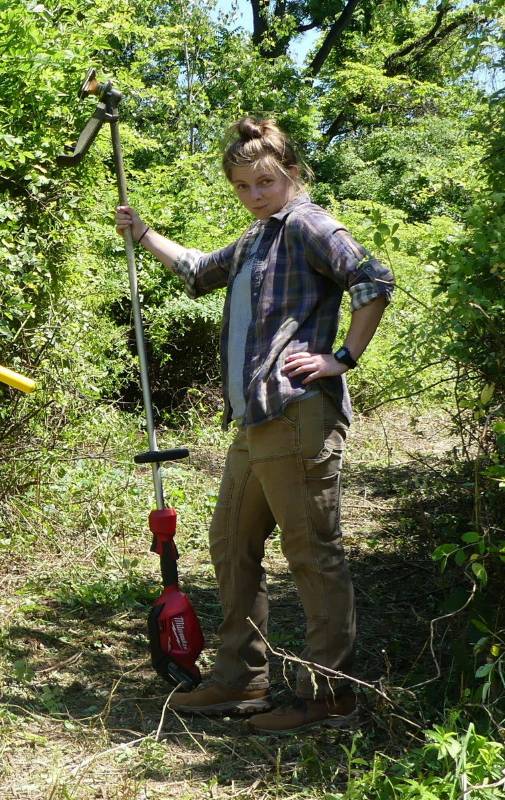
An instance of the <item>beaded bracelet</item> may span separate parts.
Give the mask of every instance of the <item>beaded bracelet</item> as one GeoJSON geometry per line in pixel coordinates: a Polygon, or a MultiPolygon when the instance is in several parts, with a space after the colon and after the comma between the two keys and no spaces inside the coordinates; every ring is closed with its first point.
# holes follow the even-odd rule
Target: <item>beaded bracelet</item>
{"type": "Polygon", "coordinates": [[[141,235],[137,241],[137,243],[140,243],[143,238],[150,229],[150,228],[151,227],[147,226],[144,231],[141,235]]]}

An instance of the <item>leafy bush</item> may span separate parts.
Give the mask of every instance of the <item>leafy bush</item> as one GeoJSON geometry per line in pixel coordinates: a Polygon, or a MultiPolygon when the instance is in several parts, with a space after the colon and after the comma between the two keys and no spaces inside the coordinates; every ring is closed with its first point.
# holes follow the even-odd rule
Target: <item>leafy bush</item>
{"type": "Polygon", "coordinates": [[[474,797],[484,800],[501,797],[504,783],[505,760],[501,744],[479,734],[471,722],[465,731],[448,723],[425,731],[427,742],[423,747],[414,748],[407,754],[394,759],[377,753],[369,770],[362,772],[362,762],[355,748],[349,749],[343,746],[348,757],[349,781],[345,792],[326,794],[324,800],[395,800],[400,797],[404,800],[450,800],[470,793],[474,797]],[[354,770],[359,771],[357,779],[353,775],[354,770]]]}

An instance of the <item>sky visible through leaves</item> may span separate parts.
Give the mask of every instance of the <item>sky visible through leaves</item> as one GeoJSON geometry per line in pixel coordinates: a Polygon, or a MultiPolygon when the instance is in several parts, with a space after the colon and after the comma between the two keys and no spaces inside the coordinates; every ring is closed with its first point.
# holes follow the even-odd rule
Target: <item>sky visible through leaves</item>
{"type": "MultiPolygon", "coordinates": [[[[232,3],[227,0],[218,0],[215,11],[213,16],[217,17],[221,13],[229,13],[232,7],[236,7],[237,24],[248,32],[252,32],[253,28],[253,21],[251,5],[249,0],[236,0],[232,3]]],[[[308,52],[320,34],[319,30],[315,29],[306,32],[295,39],[290,48],[290,52],[292,56],[299,65],[302,64],[308,52]]]]}

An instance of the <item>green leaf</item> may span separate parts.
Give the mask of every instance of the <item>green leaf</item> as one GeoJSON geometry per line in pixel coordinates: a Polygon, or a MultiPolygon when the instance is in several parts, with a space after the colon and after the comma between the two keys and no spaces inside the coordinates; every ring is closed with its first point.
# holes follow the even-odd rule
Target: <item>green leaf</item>
{"type": "Polygon", "coordinates": [[[497,480],[501,480],[505,478],[505,465],[496,465],[491,467],[486,468],[482,473],[485,477],[491,478],[497,480]]]}
{"type": "Polygon", "coordinates": [[[482,703],[486,702],[486,700],[489,694],[491,686],[491,682],[489,681],[482,685],[482,703]]]}
{"type": "Polygon", "coordinates": [[[471,531],[464,533],[461,537],[462,540],[467,543],[473,543],[477,542],[481,539],[481,535],[478,532],[474,531],[471,531]]]}
{"type": "Polygon", "coordinates": [[[480,397],[480,401],[481,405],[486,406],[491,400],[494,394],[495,388],[495,383],[490,383],[485,385],[481,392],[480,397]]]}
{"type": "Polygon", "coordinates": [[[491,673],[494,667],[494,663],[486,663],[477,669],[476,674],[475,672],[475,677],[480,678],[485,677],[491,673]]]}
{"type": "Polygon", "coordinates": [[[21,682],[27,681],[28,682],[33,678],[35,674],[34,670],[26,659],[19,659],[14,662],[13,666],[16,679],[21,682]]]}
{"type": "Polygon", "coordinates": [[[435,550],[432,555],[432,560],[438,560],[442,558],[450,555],[458,549],[458,545],[449,543],[445,543],[438,546],[435,550]]]}
{"type": "Polygon", "coordinates": [[[487,572],[483,564],[479,562],[472,563],[472,571],[483,586],[487,583],[487,572]]]}

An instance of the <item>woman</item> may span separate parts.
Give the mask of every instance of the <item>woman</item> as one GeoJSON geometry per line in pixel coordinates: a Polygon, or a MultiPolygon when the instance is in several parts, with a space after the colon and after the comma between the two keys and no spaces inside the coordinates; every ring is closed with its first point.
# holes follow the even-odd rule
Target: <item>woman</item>
{"type": "Polygon", "coordinates": [[[229,451],[210,533],[210,550],[218,582],[224,618],[219,630],[220,643],[211,680],[189,693],[174,693],[169,704],[178,711],[226,714],[233,712],[255,713],[248,723],[258,733],[297,730],[319,723],[341,726],[349,724],[356,712],[356,700],[348,680],[355,635],[354,591],[343,553],[339,520],[340,474],[351,409],[344,374],[354,366],[373,336],[392,291],[392,273],[370,257],[341,224],[312,202],[303,190],[300,163],[290,142],[273,121],[244,118],[234,125],[223,156],[223,169],[242,203],[256,220],[238,241],[210,254],[185,248],[150,229],[130,207],[118,207],[115,222],[120,233],[130,226],[133,238],[182,278],[191,298],[227,286],[221,341],[225,428],[233,420],[238,430],[229,451]],[[290,707],[270,711],[268,663],[264,638],[267,634],[268,601],[263,567],[264,543],[277,524],[281,530],[281,543],[306,614],[306,646],[301,659],[344,674],[331,680],[301,664],[297,674],[296,696],[290,707]],[[351,292],[352,320],[343,347],[332,355],[343,290],[351,292]]]}

